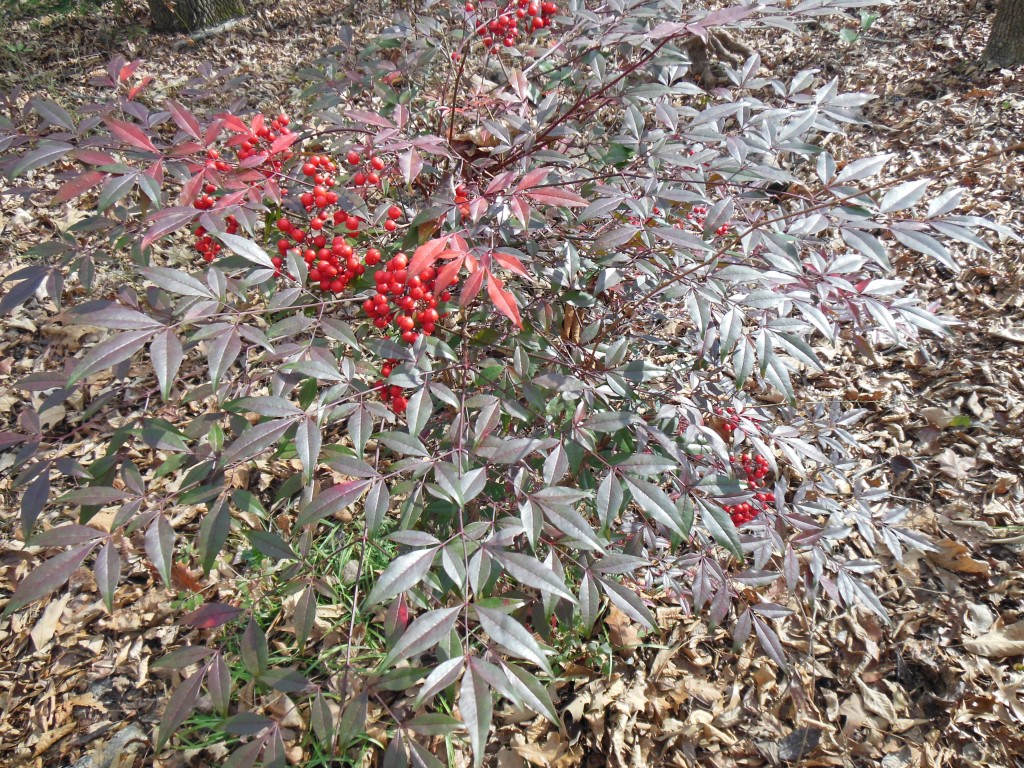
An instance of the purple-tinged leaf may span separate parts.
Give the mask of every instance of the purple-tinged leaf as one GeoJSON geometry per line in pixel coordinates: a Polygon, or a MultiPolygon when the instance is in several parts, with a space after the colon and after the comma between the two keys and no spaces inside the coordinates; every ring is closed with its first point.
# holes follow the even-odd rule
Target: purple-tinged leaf
{"type": "Polygon", "coordinates": [[[5,618],[25,606],[55,591],[67,582],[95,547],[95,542],[90,542],[51,557],[32,570],[28,574],[15,590],[2,615],[5,618]]]}
{"type": "Polygon", "coordinates": [[[171,328],[155,336],[150,345],[150,355],[160,388],[161,396],[165,402],[169,399],[171,387],[174,383],[183,358],[183,347],[176,333],[171,328]]]}
{"type": "Polygon", "coordinates": [[[461,731],[465,725],[460,721],[443,713],[426,713],[406,722],[407,727],[417,733],[430,736],[439,736],[461,731]]]}
{"type": "Polygon", "coordinates": [[[24,156],[14,165],[9,174],[10,178],[14,179],[22,174],[56,162],[73,149],[72,145],[65,142],[47,141],[41,143],[40,147],[24,156]]]}
{"type": "Polygon", "coordinates": [[[425,747],[413,740],[407,739],[408,744],[410,748],[410,755],[413,768],[445,768],[445,763],[443,763],[425,747]]]}
{"type": "Polygon", "coordinates": [[[519,621],[500,611],[476,605],[474,608],[481,626],[492,639],[513,655],[532,662],[541,668],[548,676],[554,676],[549,663],[540,645],[519,621]]]}
{"type": "Polygon", "coordinates": [[[256,763],[265,742],[262,738],[257,738],[236,749],[223,764],[220,768],[252,768],[256,763]]]}
{"type": "Polygon", "coordinates": [[[172,527],[164,515],[159,513],[153,520],[147,529],[144,539],[145,550],[152,563],[156,567],[168,589],[173,589],[171,573],[173,564],[173,552],[175,535],[172,527]]]}
{"type": "Polygon", "coordinates": [[[890,213],[911,207],[923,198],[931,181],[930,179],[919,179],[902,183],[887,192],[880,203],[880,211],[884,213],[890,213]]]}
{"type": "Polygon", "coordinates": [[[237,736],[252,736],[275,724],[274,720],[268,717],[251,712],[240,712],[224,721],[221,727],[226,733],[237,736]]]}
{"type": "Polygon", "coordinates": [[[94,574],[97,586],[107,608],[109,612],[113,612],[113,597],[119,581],[121,572],[121,561],[117,546],[108,539],[98,552],[94,567],[94,574]]]}
{"type": "Polygon", "coordinates": [[[534,558],[523,554],[510,552],[494,552],[493,556],[509,575],[527,585],[542,591],[550,591],[576,604],[576,598],[566,587],[564,581],[550,568],[534,558]]]}
{"type": "Polygon", "coordinates": [[[235,235],[224,233],[217,235],[231,251],[251,262],[272,270],[276,269],[268,254],[252,240],[235,235]]]}
{"type": "Polygon", "coordinates": [[[280,692],[287,693],[294,693],[305,690],[310,686],[310,681],[297,671],[292,669],[270,669],[259,677],[259,682],[269,686],[280,692]]]}
{"type": "Polygon", "coordinates": [[[431,548],[402,555],[393,561],[377,579],[366,601],[368,607],[385,601],[413,587],[421,581],[429,570],[438,548],[431,548]]]}
{"type": "Polygon", "coordinates": [[[788,665],[786,659],[785,652],[775,631],[762,619],[754,614],[753,618],[753,626],[760,645],[767,655],[785,671],[788,671],[788,665]]]}
{"type": "Polygon", "coordinates": [[[315,623],[317,606],[316,592],[312,585],[307,585],[297,601],[295,607],[293,621],[296,639],[299,649],[303,650],[315,623]]]}
{"type": "Polygon", "coordinates": [[[529,708],[545,717],[554,725],[561,726],[558,714],[547,690],[539,680],[533,675],[514,664],[508,663],[502,663],[503,668],[510,683],[523,701],[529,708]]]}
{"type": "Polygon", "coordinates": [[[634,590],[615,582],[602,579],[598,579],[600,585],[611,601],[614,604],[628,616],[653,631],[657,629],[656,619],[634,590]]]}
{"type": "Polygon", "coordinates": [[[162,750],[167,741],[171,736],[191,714],[197,705],[203,680],[209,668],[209,663],[185,680],[176,688],[169,701],[159,724],[156,747],[158,751],[162,750]]]}
{"type": "Polygon", "coordinates": [[[214,709],[222,717],[226,716],[230,706],[231,682],[230,672],[222,654],[218,652],[213,659],[207,678],[207,686],[214,709]]]}
{"type": "Polygon", "coordinates": [[[227,499],[220,499],[207,513],[200,524],[197,547],[204,572],[208,574],[212,568],[227,538],[230,528],[231,517],[227,499]]]}
{"type": "Polygon", "coordinates": [[[251,616],[240,642],[240,652],[242,661],[247,670],[254,676],[260,676],[268,670],[268,646],[265,634],[251,616]]]}
{"type": "Polygon", "coordinates": [[[21,524],[23,536],[28,539],[39,516],[45,507],[50,491],[49,470],[47,466],[27,488],[21,500],[20,511],[21,524]]]}
{"type": "Polygon", "coordinates": [[[366,480],[353,480],[337,484],[323,491],[313,498],[299,513],[295,522],[295,527],[300,528],[336,514],[354,503],[371,484],[366,480]]]}
{"type": "Polygon", "coordinates": [[[67,492],[57,499],[58,503],[80,506],[109,506],[123,501],[128,495],[124,491],[105,486],[95,486],[75,489],[67,492]]]}
{"type": "Polygon", "coordinates": [[[42,117],[46,124],[59,127],[69,131],[74,131],[75,128],[72,116],[60,105],[53,101],[40,98],[34,98],[30,100],[29,105],[35,113],[42,117]]]}
{"type": "Polygon", "coordinates": [[[297,559],[296,555],[289,545],[276,532],[259,530],[250,530],[244,532],[251,545],[260,553],[276,560],[286,560],[297,559]]]}
{"type": "Polygon", "coordinates": [[[150,226],[143,237],[141,247],[144,250],[158,240],[189,225],[200,215],[199,211],[192,207],[176,206],[159,210],[149,218],[150,226]]]}
{"type": "Polygon", "coordinates": [[[307,483],[311,482],[315,468],[318,462],[320,454],[322,439],[320,428],[313,416],[305,416],[298,423],[295,441],[296,451],[302,465],[307,483]]]}
{"type": "Polygon", "coordinates": [[[345,747],[355,738],[365,731],[368,703],[368,692],[364,689],[356,698],[349,702],[341,716],[338,728],[338,735],[340,744],[345,747]]]}
{"type": "Polygon", "coordinates": [[[310,711],[310,724],[313,732],[322,747],[328,749],[333,745],[334,737],[334,726],[332,714],[326,698],[318,691],[312,703],[310,711]]]}
{"type": "Polygon", "coordinates": [[[202,141],[201,129],[198,121],[190,111],[179,103],[172,99],[165,99],[164,105],[179,128],[195,139],[202,141]]]}
{"type": "Polygon", "coordinates": [[[147,278],[156,286],[177,295],[217,299],[210,289],[197,279],[180,270],[166,267],[143,267],[138,270],[140,274],[147,278]]]}
{"type": "Polygon", "coordinates": [[[213,602],[206,604],[182,617],[178,623],[197,628],[208,629],[219,627],[234,619],[241,613],[241,609],[229,604],[213,602]]]}
{"type": "Polygon", "coordinates": [[[470,658],[460,686],[459,706],[463,721],[468,731],[476,768],[482,765],[491,725],[493,706],[491,691],[486,682],[472,670],[474,659],[470,658]]]}
{"type": "Polygon", "coordinates": [[[464,663],[464,657],[460,656],[440,663],[428,675],[416,697],[413,706],[417,709],[427,702],[435,695],[449,686],[457,679],[462,670],[464,663]]]}
{"type": "Polygon", "coordinates": [[[430,611],[419,616],[405,631],[395,645],[378,666],[384,669],[390,668],[394,663],[427,651],[450,634],[461,611],[461,606],[430,611]]]}
{"type": "Polygon", "coordinates": [[[701,519],[705,526],[717,542],[739,559],[743,560],[743,550],[735,526],[729,514],[716,504],[702,498],[697,500],[701,509],[701,519]]]}
{"type": "Polygon", "coordinates": [[[150,664],[150,669],[160,669],[179,670],[202,661],[212,654],[213,650],[204,646],[187,646],[173,651],[163,656],[150,664]]]}
{"type": "Polygon", "coordinates": [[[97,541],[105,537],[105,533],[89,526],[74,524],[66,524],[39,533],[30,539],[30,543],[35,546],[48,547],[72,546],[97,541]]]}
{"type": "Polygon", "coordinates": [[[208,350],[207,355],[211,382],[215,388],[219,386],[221,380],[229,368],[241,352],[241,342],[238,330],[233,327],[228,332],[220,334],[208,343],[208,350]]]}
{"type": "Polygon", "coordinates": [[[275,444],[291,426],[294,422],[288,419],[278,419],[258,424],[244,431],[236,440],[232,442],[220,457],[219,466],[225,467],[235,463],[246,461],[256,456],[275,444]]]}
{"type": "Polygon", "coordinates": [[[156,334],[156,330],[122,332],[109,338],[93,347],[79,362],[75,367],[68,380],[68,386],[72,386],[91,374],[111,368],[121,362],[129,359],[139,350],[156,334]]]}
{"type": "Polygon", "coordinates": [[[101,308],[77,314],[75,318],[76,324],[90,325],[113,330],[154,330],[163,327],[157,320],[134,309],[111,302],[101,308]]]}
{"type": "MultiPolygon", "coordinates": [[[[378,479],[371,487],[364,501],[364,511],[367,528],[371,534],[375,534],[379,529],[385,518],[390,502],[390,493],[386,482],[378,479]]],[[[422,543],[415,546],[423,546],[422,543]]]]}
{"type": "Polygon", "coordinates": [[[661,488],[645,480],[626,476],[624,480],[633,497],[634,501],[641,510],[655,519],[680,537],[685,538],[688,534],[679,511],[675,504],[661,488]]]}

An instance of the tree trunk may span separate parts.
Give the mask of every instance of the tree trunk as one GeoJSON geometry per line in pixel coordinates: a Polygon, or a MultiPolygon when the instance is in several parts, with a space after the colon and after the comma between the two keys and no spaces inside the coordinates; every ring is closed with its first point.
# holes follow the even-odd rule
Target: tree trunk
{"type": "Polygon", "coordinates": [[[245,13],[244,0],[149,0],[149,4],[154,30],[160,32],[189,32],[216,25],[245,13]]]}
{"type": "Polygon", "coordinates": [[[1024,0],[1000,0],[991,32],[986,46],[985,57],[991,63],[1001,67],[1012,67],[1024,63],[1024,0]]]}

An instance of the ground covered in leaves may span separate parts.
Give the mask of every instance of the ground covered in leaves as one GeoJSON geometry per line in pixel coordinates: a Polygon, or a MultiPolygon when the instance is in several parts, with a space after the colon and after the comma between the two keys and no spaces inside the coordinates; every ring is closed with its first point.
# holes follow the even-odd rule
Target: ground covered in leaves
{"type": "MultiPolygon", "coordinates": [[[[951,338],[929,340],[921,349],[862,354],[851,346],[819,350],[832,364],[804,388],[809,397],[867,408],[857,430],[867,450],[860,473],[869,484],[888,484],[911,509],[914,525],[941,549],[891,564],[879,591],[894,623],[886,628],[870,615],[805,615],[792,622],[782,639],[795,664],[789,677],[751,649],[734,655],[727,635],[667,604],[657,610],[663,633],[645,637],[613,608],[585,663],[569,662],[556,692],[564,729],[508,711],[496,715],[490,762],[502,768],[537,766],[886,766],[1021,765],[1024,748],[1024,587],[1020,572],[1024,537],[1024,254],[1019,243],[994,241],[995,253],[960,249],[963,271],[955,275],[915,257],[899,265],[957,325],[951,338]]],[[[0,765],[93,767],[220,764],[223,754],[200,743],[155,757],[149,742],[174,679],[150,670],[150,662],[187,640],[189,630],[171,622],[195,602],[192,592],[230,602],[234,590],[260,591],[258,569],[236,559],[237,580],[202,584],[182,566],[178,594],[165,591],[147,564],[135,560],[109,615],[84,568],[59,599],[0,623],[0,765]]],[[[877,97],[865,114],[871,122],[829,145],[834,154],[850,159],[889,151],[898,155],[888,174],[953,165],[928,175],[968,188],[966,210],[1024,231],[1024,152],[968,163],[1024,138],[1024,71],[991,71],[978,66],[995,3],[907,0],[887,9],[853,44],[841,41],[840,29],[859,30],[860,18],[826,19],[804,36],[744,41],[762,54],[765,69],[782,78],[806,68],[877,97]]],[[[201,62],[236,67],[254,87],[237,95],[247,107],[288,108],[301,89],[301,71],[325,48],[346,43],[341,28],[355,16],[348,4],[259,4],[253,16],[221,34],[199,40],[147,35],[143,5],[109,4],[80,15],[35,16],[36,6],[14,6],[0,61],[0,90],[58,94],[65,103],[87,98],[87,76],[116,54],[144,59],[143,70],[170,88],[197,74],[201,62]]],[[[0,425],[14,427],[21,403],[35,395],[13,385],[26,375],[50,369],[91,341],[87,328],[71,328],[42,300],[0,321],[0,425]]],[[[19,268],[18,254],[82,214],[1,204],[0,278],[19,268]]],[[[0,589],[8,595],[37,554],[23,547],[8,469],[14,456],[0,452],[0,589]]],[[[101,452],[111,427],[103,418],[81,421],[61,407],[45,412],[63,454],[83,459],[101,452]]],[[[344,605],[320,614],[315,635],[325,650],[339,644],[344,605]]],[[[261,494],[275,482],[273,466],[233,479],[237,486],[261,494]]],[[[342,580],[351,578],[342,520],[335,549],[327,553],[342,580]]],[[[304,714],[284,698],[263,702],[296,728],[305,728],[304,714]]],[[[360,5],[359,24],[380,24],[382,10],[360,5]]],[[[174,526],[195,524],[183,509],[174,526]]],[[[288,755],[298,765],[307,758],[300,749],[288,755]]]]}

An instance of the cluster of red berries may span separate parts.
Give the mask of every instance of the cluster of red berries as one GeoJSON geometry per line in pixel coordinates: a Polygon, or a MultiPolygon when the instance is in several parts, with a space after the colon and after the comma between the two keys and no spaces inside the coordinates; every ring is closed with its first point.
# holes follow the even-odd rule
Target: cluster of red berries
{"type": "MultiPolygon", "coordinates": [[[[478,24],[476,31],[484,46],[494,53],[498,53],[500,49],[498,43],[510,48],[516,45],[518,37],[522,34],[532,34],[552,24],[552,17],[559,11],[555,2],[539,2],[535,0],[510,0],[500,12],[488,21],[478,24]]],[[[476,9],[472,2],[466,2],[465,9],[467,13],[473,13],[476,9]]]]}
{"type": "Polygon", "coordinates": [[[722,420],[721,429],[729,435],[739,427],[739,417],[735,408],[731,407],[724,408],[718,407],[714,407],[714,413],[722,420]]]}
{"type": "MultiPolygon", "coordinates": [[[[686,219],[698,229],[703,231],[708,209],[707,205],[694,205],[686,215],[686,219]]],[[[715,236],[723,236],[731,230],[730,223],[726,222],[716,229],[715,236]]],[[[679,222],[674,226],[680,230],[685,228],[685,222],[679,222]]]]}
{"type": "Polygon", "coordinates": [[[402,341],[412,345],[419,337],[420,333],[429,336],[434,333],[437,321],[448,314],[438,312],[438,306],[452,297],[447,289],[435,292],[437,272],[433,267],[428,267],[417,274],[408,274],[409,258],[403,253],[398,253],[385,264],[383,269],[375,271],[376,296],[364,301],[363,308],[377,328],[384,329],[392,325],[397,327],[402,341]]]}
{"type": "MultiPolygon", "coordinates": [[[[237,159],[237,168],[243,168],[242,164],[251,158],[263,156],[262,162],[247,170],[260,174],[266,180],[280,174],[284,166],[295,154],[286,146],[274,147],[277,140],[291,135],[289,117],[282,113],[268,122],[263,114],[256,114],[249,126],[234,116],[224,116],[225,128],[232,134],[225,143],[234,149],[237,159]]],[[[215,208],[218,198],[214,197],[220,188],[218,173],[226,173],[232,170],[233,165],[222,158],[219,150],[211,147],[206,151],[205,168],[217,173],[208,174],[200,195],[196,198],[193,204],[196,209],[206,211],[215,208]]],[[[212,262],[223,246],[214,241],[202,225],[194,229],[195,241],[193,246],[206,262],[212,262]]],[[[236,234],[239,228],[237,220],[231,215],[225,219],[227,234],[236,234]]]]}
{"type": "Polygon", "coordinates": [[[247,129],[244,125],[228,124],[229,129],[236,131],[226,144],[235,148],[239,160],[243,161],[263,153],[268,156],[258,169],[268,178],[282,170],[284,164],[293,157],[293,152],[286,147],[277,152],[273,149],[274,142],[283,136],[287,136],[292,133],[289,127],[290,119],[285,113],[281,113],[267,124],[264,114],[255,115],[251,124],[251,128],[247,129]]]}
{"type": "Polygon", "coordinates": [[[759,455],[752,457],[748,454],[743,454],[738,457],[731,457],[730,461],[734,464],[738,464],[745,476],[748,488],[756,491],[752,502],[745,502],[735,505],[725,505],[724,510],[729,513],[734,525],[738,526],[753,520],[763,509],[765,504],[774,503],[775,499],[774,493],[762,490],[766,484],[766,479],[770,471],[768,462],[763,456],[759,455]]]}
{"type": "MultiPolygon", "coordinates": [[[[364,222],[360,217],[336,207],[341,197],[333,188],[338,184],[334,175],[338,170],[338,165],[327,155],[313,155],[303,164],[301,171],[314,185],[312,189],[301,194],[299,200],[307,214],[312,214],[306,230],[285,216],[278,220],[277,228],[284,236],[277,243],[279,256],[272,259],[277,267],[290,248],[298,248],[309,269],[309,280],[325,292],[340,293],[356,278],[381,262],[382,256],[376,248],[369,248],[361,258],[357,256],[352,243],[359,235],[364,222]],[[331,231],[336,228],[343,228],[341,235],[331,231]]],[[[384,170],[386,163],[376,155],[365,159],[371,171],[368,175],[359,169],[350,179],[353,184],[360,187],[380,184],[379,170],[384,170]]],[[[382,226],[385,231],[394,233],[404,212],[398,205],[391,205],[382,226]]],[[[353,149],[345,157],[350,166],[361,166],[365,158],[353,149]]]]}
{"type": "MultiPolygon", "coordinates": [[[[213,240],[204,227],[199,225],[194,232],[195,239],[194,248],[207,263],[212,262],[222,248],[221,244],[213,240]]],[[[201,210],[212,208],[215,200],[210,195],[212,185],[207,185],[204,196],[199,198],[194,205],[201,210]]],[[[228,234],[236,234],[239,228],[239,224],[235,217],[229,215],[225,221],[225,229],[228,234]]]]}
{"type": "Polygon", "coordinates": [[[396,414],[400,414],[406,411],[408,404],[408,400],[403,394],[403,388],[396,385],[388,385],[385,380],[390,376],[394,365],[398,364],[399,361],[395,359],[388,359],[382,367],[381,372],[382,378],[377,380],[373,385],[373,389],[379,391],[382,402],[390,405],[392,411],[396,414]]]}

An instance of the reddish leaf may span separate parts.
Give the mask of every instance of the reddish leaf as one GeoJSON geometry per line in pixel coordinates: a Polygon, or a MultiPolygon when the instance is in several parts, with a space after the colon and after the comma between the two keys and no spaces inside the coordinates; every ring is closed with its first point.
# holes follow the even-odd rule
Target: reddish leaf
{"type": "Polygon", "coordinates": [[[470,658],[460,686],[459,706],[463,721],[469,734],[474,758],[473,764],[478,768],[482,764],[491,724],[493,705],[491,691],[485,680],[474,672],[474,659],[470,658]]]}
{"type": "Polygon", "coordinates": [[[411,184],[419,175],[423,167],[423,162],[418,151],[414,148],[410,148],[408,152],[398,155],[398,165],[407,184],[411,184]]]}
{"type": "Polygon", "coordinates": [[[66,202],[75,198],[102,182],[108,174],[98,171],[88,171],[65,183],[50,202],[51,205],[66,202]]]}
{"type": "Polygon", "coordinates": [[[167,587],[172,588],[171,568],[173,561],[174,531],[164,515],[160,514],[155,517],[146,532],[144,539],[145,550],[151,561],[160,573],[167,587]]]}
{"type": "Polygon", "coordinates": [[[586,199],[568,189],[552,187],[550,188],[528,190],[523,193],[529,197],[541,203],[555,206],[574,207],[585,207],[590,204],[586,199]]]}
{"type": "Polygon", "coordinates": [[[466,281],[460,294],[458,302],[460,307],[466,307],[479,293],[483,286],[483,282],[484,278],[487,274],[485,270],[478,268],[466,281]]]}
{"type": "Polygon", "coordinates": [[[123,121],[116,120],[112,118],[107,118],[106,123],[116,137],[133,146],[140,149],[150,151],[156,153],[158,151],[150,139],[142,130],[139,126],[123,121]]]}
{"type": "Polygon", "coordinates": [[[520,182],[516,187],[516,191],[521,191],[533,188],[545,180],[550,173],[551,169],[547,167],[542,167],[530,171],[520,182]]]}
{"type": "Polygon", "coordinates": [[[518,258],[513,255],[497,251],[492,253],[492,258],[496,261],[503,267],[525,278],[530,276],[522,262],[518,258]]]}
{"type": "Polygon", "coordinates": [[[489,297],[496,307],[518,327],[523,328],[520,313],[515,298],[511,292],[503,289],[503,284],[500,279],[490,273],[487,283],[487,288],[489,297]]]}
{"type": "Polygon", "coordinates": [[[188,109],[172,99],[167,99],[164,104],[170,113],[172,118],[179,127],[194,138],[201,139],[200,126],[197,120],[188,109]]]}
{"type": "Polygon", "coordinates": [[[73,158],[89,165],[107,165],[114,164],[116,161],[112,155],[95,149],[77,149],[70,153],[73,158]]]}
{"type": "Polygon", "coordinates": [[[95,546],[95,542],[91,542],[53,556],[32,570],[18,586],[3,612],[4,618],[23,607],[49,594],[59,588],[68,581],[95,546]]]}
{"type": "Polygon", "coordinates": [[[121,562],[118,548],[108,539],[99,552],[94,567],[94,573],[97,586],[108,611],[113,611],[113,596],[120,578],[121,568],[121,562]]]}
{"type": "Polygon", "coordinates": [[[430,240],[418,247],[408,265],[408,274],[411,276],[418,275],[427,268],[433,266],[444,250],[448,240],[447,236],[430,240]]]}
{"type": "Polygon", "coordinates": [[[205,604],[199,608],[187,614],[179,620],[179,623],[197,628],[208,629],[220,626],[232,620],[241,613],[241,609],[231,605],[213,602],[205,604]]]}
{"type": "Polygon", "coordinates": [[[257,677],[264,674],[268,668],[268,645],[265,633],[251,617],[243,634],[240,645],[240,651],[243,664],[250,673],[257,677]]]}
{"type": "Polygon", "coordinates": [[[195,709],[203,680],[209,668],[208,664],[177,686],[168,703],[158,729],[157,744],[157,751],[161,750],[170,737],[195,709]]]}
{"type": "Polygon", "coordinates": [[[466,257],[462,255],[442,267],[437,273],[435,280],[435,294],[440,293],[451,285],[462,268],[466,257]]]}

